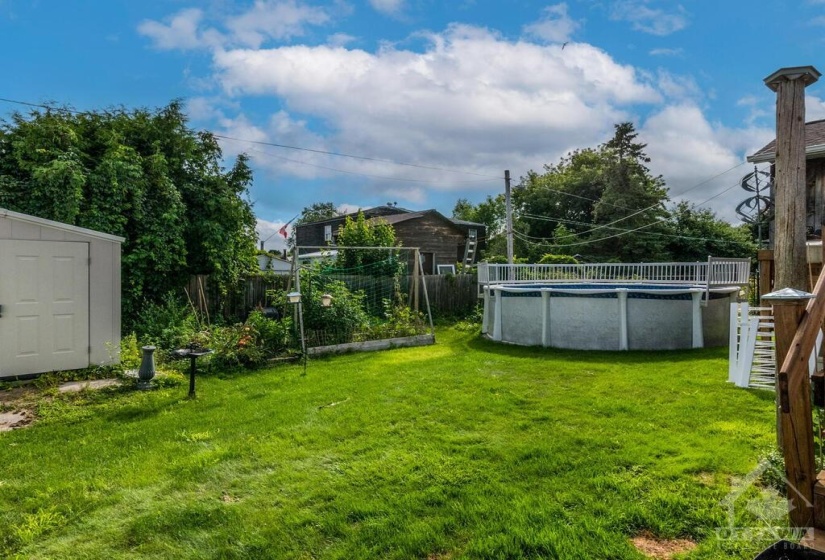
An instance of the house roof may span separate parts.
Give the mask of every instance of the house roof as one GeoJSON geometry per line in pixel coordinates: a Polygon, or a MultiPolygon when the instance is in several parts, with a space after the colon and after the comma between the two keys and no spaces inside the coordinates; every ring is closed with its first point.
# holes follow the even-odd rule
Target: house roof
{"type": "Polygon", "coordinates": [[[297,224],[296,227],[300,227],[342,220],[348,216],[355,217],[359,212],[363,212],[367,218],[371,217],[370,214],[379,214],[385,211],[389,211],[395,214],[409,213],[413,211],[395,206],[382,205],[379,206],[363,209],[345,214],[343,214],[330,218],[297,224]]]}
{"type": "MultiPolygon", "coordinates": [[[[805,138],[806,157],[809,159],[825,157],[825,120],[818,120],[806,123],[805,130],[805,138]]],[[[776,141],[775,139],[747,158],[747,161],[753,163],[763,163],[775,161],[776,141]]]]}
{"type": "Polygon", "coordinates": [[[458,225],[465,226],[469,226],[486,227],[486,224],[457,219],[455,218],[449,218],[450,220],[458,225]]]}
{"type": "Polygon", "coordinates": [[[402,214],[398,214],[382,216],[377,216],[369,219],[372,221],[380,220],[391,225],[420,218],[428,214],[432,214],[444,221],[455,227],[471,225],[479,227],[487,227],[483,224],[477,224],[470,222],[448,218],[433,208],[426,210],[414,212],[410,211],[402,214]]]}
{"type": "Polygon", "coordinates": [[[0,208],[0,217],[50,228],[71,232],[76,234],[118,243],[123,243],[125,238],[93,230],[59,222],[25,214],[16,212],[2,208],[0,208]]]}
{"type": "Polygon", "coordinates": [[[388,215],[384,216],[376,216],[369,219],[372,221],[380,220],[392,225],[393,224],[420,218],[426,214],[431,212],[435,212],[435,210],[425,210],[423,211],[409,212],[401,214],[388,215]]]}

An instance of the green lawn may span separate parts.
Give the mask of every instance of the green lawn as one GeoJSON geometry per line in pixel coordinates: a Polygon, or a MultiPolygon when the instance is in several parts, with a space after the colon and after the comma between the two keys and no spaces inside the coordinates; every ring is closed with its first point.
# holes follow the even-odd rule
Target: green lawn
{"type": "Polygon", "coordinates": [[[748,473],[772,440],[772,394],[737,389],[728,383],[725,350],[648,353],[584,353],[496,345],[471,334],[444,329],[435,346],[311,360],[305,377],[297,364],[232,376],[201,376],[196,401],[187,401],[183,385],[145,393],[117,390],[57,399],[40,407],[41,419],[31,428],[0,434],[0,557],[59,559],[64,558],[341,558],[486,558],[643,559],[628,539],[639,534],[688,538],[700,544],[686,558],[752,558],[763,544],[719,539],[714,531],[728,522],[722,502],[734,477],[748,473]]]}

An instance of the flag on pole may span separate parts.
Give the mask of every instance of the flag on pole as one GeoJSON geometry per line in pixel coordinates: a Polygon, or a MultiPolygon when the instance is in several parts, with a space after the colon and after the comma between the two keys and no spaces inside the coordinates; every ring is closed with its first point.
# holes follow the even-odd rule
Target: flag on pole
{"type": "Polygon", "coordinates": [[[296,216],[286,223],[279,229],[278,233],[280,233],[286,240],[288,237],[287,230],[287,226],[299,216],[297,214],[296,216]]]}

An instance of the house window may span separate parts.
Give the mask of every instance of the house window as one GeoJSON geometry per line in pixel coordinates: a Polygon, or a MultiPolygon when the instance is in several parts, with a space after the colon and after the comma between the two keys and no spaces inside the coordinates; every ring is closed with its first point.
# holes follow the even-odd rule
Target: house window
{"type": "Polygon", "coordinates": [[[468,234],[470,238],[476,238],[477,236],[477,230],[475,229],[469,229],[468,234]]]}
{"type": "Polygon", "coordinates": [[[324,241],[327,242],[331,242],[332,240],[332,225],[325,225],[324,228],[324,241]]]}

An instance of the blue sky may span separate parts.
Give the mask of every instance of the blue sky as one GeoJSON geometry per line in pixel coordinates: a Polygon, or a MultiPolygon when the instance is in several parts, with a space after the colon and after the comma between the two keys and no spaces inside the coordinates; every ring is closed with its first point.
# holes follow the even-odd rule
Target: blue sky
{"type": "MultiPolygon", "coordinates": [[[[814,65],[825,71],[825,0],[759,1],[570,0],[566,2],[455,0],[387,0],[129,1],[0,0],[0,50],[4,77],[0,97],[37,103],[54,102],[83,110],[116,106],[158,107],[175,98],[185,98],[192,124],[238,140],[221,140],[228,159],[243,150],[251,156],[256,176],[251,192],[262,236],[266,238],[309,203],[331,201],[345,210],[391,202],[412,209],[435,208],[448,215],[459,196],[476,202],[503,191],[503,169],[516,177],[554,162],[572,149],[598,145],[610,137],[614,123],[633,121],[652,158],[651,169],[665,177],[674,200],[686,199],[713,209],[720,217],[735,220],[733,209],[746,194],[734,185],[750,168],[743,159],[774,137],[774,96],[761,80],[782,66],[814,65]],[[249,140],[370,157],[355,159],[253,144],[249,140]]],[[[807,88],[807,120],[825,118],[825,80],[807,88]]],[[[0,116],[25,108],[0,101],[0,116]]],[[[266,247],[282,246],[276,234],[266,247]]]]}

